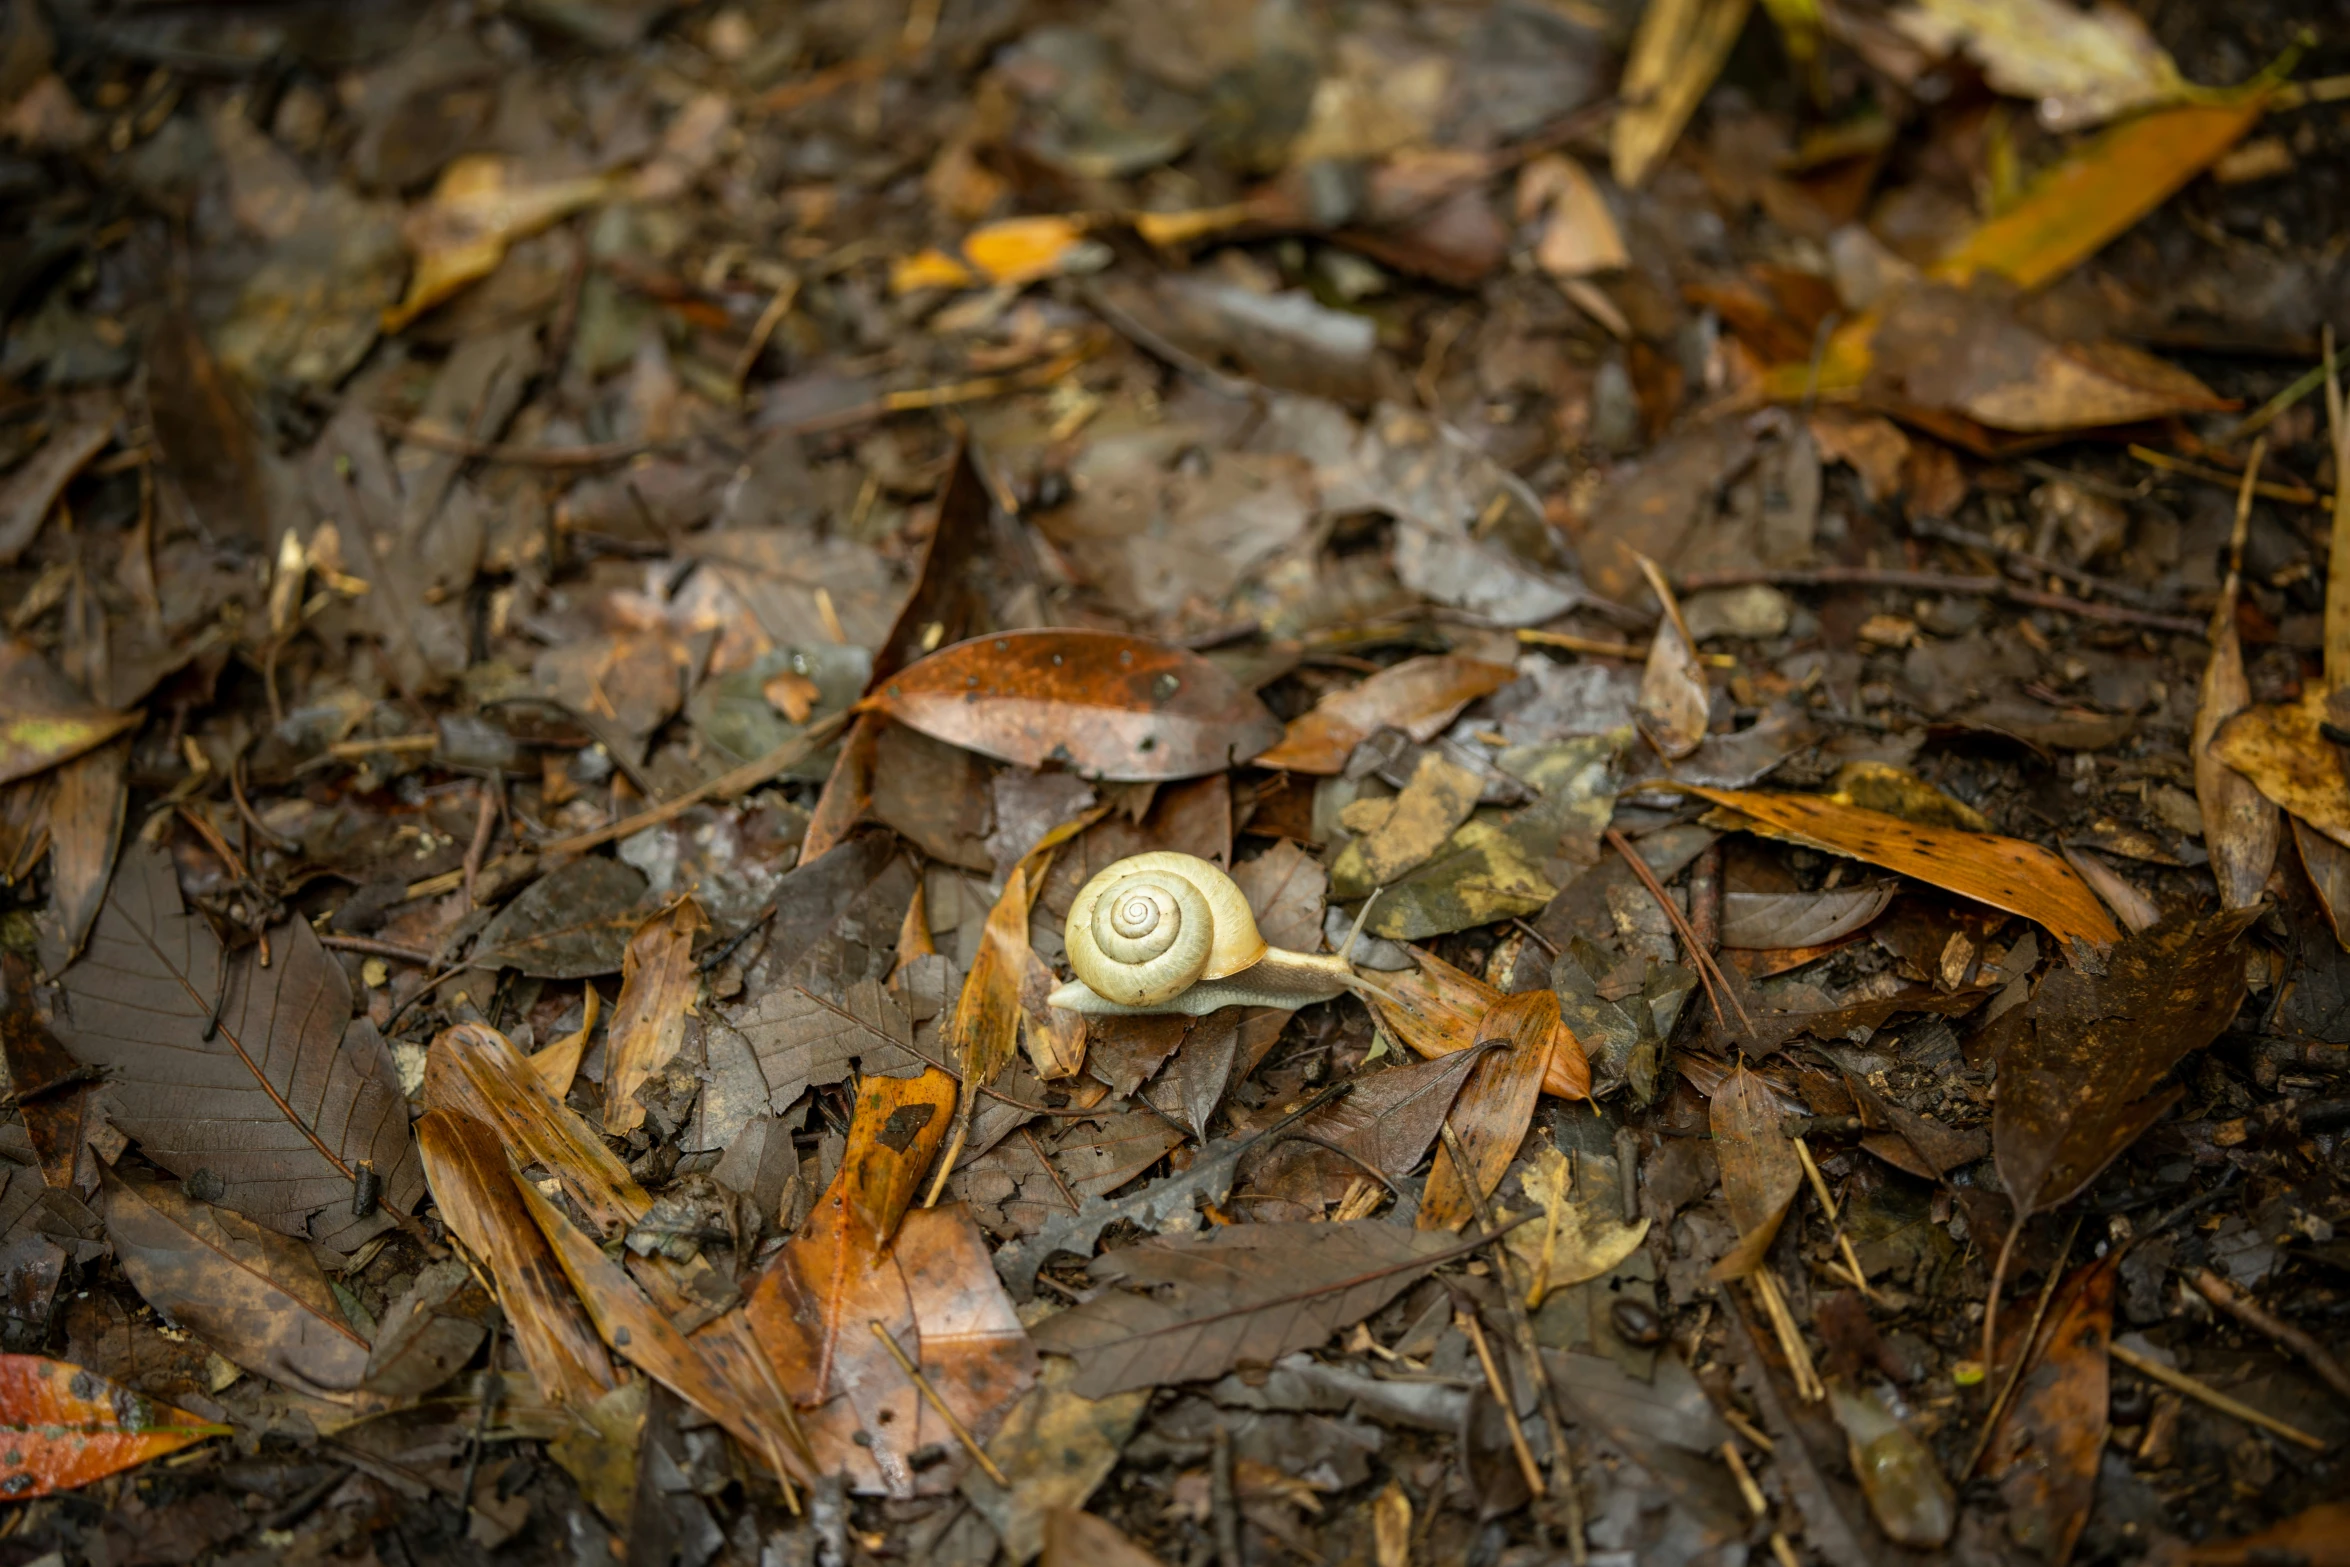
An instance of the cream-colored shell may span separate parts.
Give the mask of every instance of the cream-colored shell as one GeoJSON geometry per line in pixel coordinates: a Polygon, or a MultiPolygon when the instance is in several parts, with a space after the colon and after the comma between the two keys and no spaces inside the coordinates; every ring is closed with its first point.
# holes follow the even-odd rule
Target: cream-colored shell
{"type": "Polygon", "coordinates": [[[1116,861],[1089,880],[1072,903],[1064,933],[1071,969],[1100,997],[1125,1007],[1153,1006],[1174,997],[1200,981],[1220,979],[1255,966],[1269,951],[1244,894],[1225,872],[1201,858],[1173,851],[1155,851],[1116,861]],[[1139,939],[1127,939],[1115,922],[1120,911],[1149,916],[1149,924],[1139,939]],[[1201,922],[1206,923],[1207,940],[1199,940],[1201,922]]]}

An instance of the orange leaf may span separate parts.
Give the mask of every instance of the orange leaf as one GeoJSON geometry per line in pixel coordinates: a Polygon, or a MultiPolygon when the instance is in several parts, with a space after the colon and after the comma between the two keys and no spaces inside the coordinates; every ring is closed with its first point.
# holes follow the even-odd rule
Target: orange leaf
{"type": "Polygon", "coordinates": [[[1742,819],[1729,825],[1884,867],[2041,924],[2063,942],[2078,938],[2100,948],[2116,941],[2121,934],[2103,905],[2061,856],[2032,843],[2003,836],[1915,824],[1884,813],[1844,804],[1825,796],[1672,785],[1737,812],[1742,819]]]}
{"type": "Polygon", "coordinates": [[[1122,781],[1168,780],[1214,773],[1255,756],[1277,738],[1277,725],[1261,703],[1212,663],[1191,652],[1120,633],[1052,628],[971,638],[918,660],[880,686],[866,704],[915,730],[970,751],[1032,768],[1069,767],[1089,776],[1122,781]]]}
{"type": "Polygon", "coordinates": [[[926,1068],[918,1077],[901,1079],[869,1075],[861,1085],[841,1169],[825,1202],[841,1201],[850,1217],[854,1230],[875,1252],[888,1247],[924,1173],[942,1142],[956,1101],[955,1078],[936,1068],[926,1068]]]}
{"type": "Polygon", "coordinates": [[[708,924],[695,900],[688,897],[639,926],[624,952],[622,987],[609,1030],[603,1123],[606,1135],[623,1135],[642,1126],[645,1111],[637,1093],[668,1065],[683,1044],[684,1021],[701,981],[692,956],[693,941],[708,924]]]}
{"type": "MultiPolygon", "coordinates": [[[[1493,1006],[1478,1028],[1473,1044],[1501,1043],[1474,1066],[1448,1114],[1480,1194],[1489,1196],[1499,1183],[1528,1131],[1546,1068],[1564,1031],[1556,994],[1547,988],[1504,997],[1493,1006]]],[[[1474,1212],[1475,1204],[1448,1147],[1439,1145],[1416,1224],[1418,1229],[1458,1229],[1474,1212]]]]}
{"type": "MultiPolygon", "coordinates": [[[[1419,970],[1412,974],[1385,977],[1382,990],[1367,998],[1388,1033],[1425,1058],[1432,1059],[1464,1049],[1475,1042],[1484,1019],[1503,998],[1499,990],[1421,949],[1411,948],[1419,970]]],[[[1591,1079],[1585,1050],[1562,1022],[1559,1040],[1545,1068],[1541,1090],[1561,1098],[1588,1099],[1591,1079]]]]}
{"type": "Polygon", "coordinates": [[[1404,729],[1416,740],[1432,739],[1467,703],[1496,690],[1516,677],[1514,668],[1450,654],[1412,658],[1375,674],[1350,689],[1324,697],[1314,709],[1290,723],[1278,744],[1254,758],[1257,766],[1320,774],[1339,773],[1355,745],[1382,726],[1404,729]]]}
{"type": "Polygon", "coordinates": [[[33,1355],[0,1354],[0,1497],[20,1501],[78,1487],[230,1430],[123,1388],[77,1365],[33,1355]]]}
{"type": "Polygon", "coordinates": [[[974,1091],[993,1082],[1012,1058],[1022,1017],[1021,986],[1028,962],[1033,958],[1028,941],[1030,902],[1026,866],[1015,866],[985,923],[979,947],[956,1000],[945,1037],[960,1073],[974,1091]]]}
{"type": "Polygon", "coordinates": [[[891,290],[898,295],[926,288],[1020,285],[1081,268],[1103,251],[1085,237],[1091,222],[1082,216],[1048,215],[1013,218],[984,225],[968,234],[955,254],[933,248],[899,260],[891,268],[891,290]]]}
{"type": "Polygon", "coordinates": [[[651,1199],[623,1164],[577,1114],[551,1094],[530,1061],[500,1032],[481,1024],[459,1024],[442,1032],[428,1052],[423,1098],[428,1108],[445,1108],[476,1118],[492,1128],[522,1162],[539,1164],[562,1181],[566,1191],[592,1221],[613,1233],[631,1227],[651,1207],[651,1199]]]}

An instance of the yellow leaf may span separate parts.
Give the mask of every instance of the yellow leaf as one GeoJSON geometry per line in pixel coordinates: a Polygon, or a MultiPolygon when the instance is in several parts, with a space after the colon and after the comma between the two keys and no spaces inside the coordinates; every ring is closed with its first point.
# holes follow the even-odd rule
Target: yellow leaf
{"type": "Polygon", "coordinates": [[[2054,131],[2083,129],[2175,97],[2186,87],[2174,63],[2135,15],[2111,2],[2085,12],[2065,0],[1920,0],[1916,8],[1893,14],[1892,25],[1928,49],[1945,55],[1962,48],[1984,67],[1987,81],[1996,91],[2034,101],[2041,124],[2054,131]]]}
{"type": "Polygon", "coordinates": [[[1103,254],[1100,245],[1085,238],[1091,221],[1079,215],[1020,217],[982,226],[967,236],[956,255],[933,248],[899,260],[892,268],[891,291],[902,294],[926,288],[956,288],[980,285],[1014,286],[1093,266],[1103,254]]]}
{"type": "Polygon", "coordinates": [[[448,165],[427,201],[411,212],[402,227],[417,260],[405,298],[384,313],[383,330],[391,333],[498,267],[510,243],[544,229],[571,213],[605,199],[614,186],[606,176],[586,176],[525,184],[509,159],[489,155],[467,155],[448,165]]]}
{"type": "Polygon", "coordinates": [[[1638,187],[1670,150],[1692,113],[1722,68],[1747,19],[1752,0],[1652,0],[1640,22],[1619,89],[1624,105],[1613,124],[1611,151],[1614,177],[1626,190],[1638,187]]]}
{"type": "Polygon", "coordinates": [[[1827,796],[1735,790],[1669,784],[1728,808],[1738,816],[1726,825],[1876,864],[1951,892],[2036,921],[2063,942],[2078,938],[2100,948],[2116,941],[2120,933],[2101,902],[2059,855],[2029,842],[1997,835],[1916,824],[1878,811],[1848,805],[1827,796]]]}
{"type": "Polygon", "coordinates": [[[2350,773],[2344,769],[2341,750],[2319,731],[2328,717],[2327,692],[2312,681],[2296,703],[2249,707],[2222,722],[2207,746],[2208,753],[2249,779],[2274,803],[2336,842],[2350,847],[2350,773]]]}

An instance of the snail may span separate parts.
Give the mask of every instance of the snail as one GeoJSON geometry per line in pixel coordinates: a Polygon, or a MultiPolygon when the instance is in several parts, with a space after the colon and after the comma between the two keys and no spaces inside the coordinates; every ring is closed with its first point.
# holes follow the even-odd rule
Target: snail
{"type": "Polygon", "coordinates": [[[1071,906],[1064,935],[1075,978],[1051,993],[1050,1005],[1092,1015],[1184,1014],[1200,1017],[1226,1006],[1247,1005],[1295,1008],[1369,987],[1340,954],[1309,954],[1273,947],[1261,936],[1245,895],[1224,870],[1190,854],[1159,850],[1116,861],[1087,881],[1071,906]]]}

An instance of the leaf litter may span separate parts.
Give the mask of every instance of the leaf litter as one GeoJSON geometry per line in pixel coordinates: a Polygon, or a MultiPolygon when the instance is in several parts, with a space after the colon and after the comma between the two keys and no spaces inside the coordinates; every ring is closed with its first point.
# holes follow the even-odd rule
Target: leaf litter
{"type": "Polygon", "coordinates": [[[496,1560],[1722,1560],[1967,1555],[2216,1562],[2324,1555],[2349,1424],[2298,1359],[2340,1312],[2342,1036],[2350,1028],[2349,507],[2329,332],[2342,66],[2290,7],[2090,8],[2025,0],[1380,9],[532,4],[499,15],[390,11],[341,25],[237,6],[198,52],[152,7],[69,28],[19,7],[7,127],[26,153],[0,423],[1,751],[0,1350],[9,1496],[108,1488],[20,1510],[10,1545],[28,1560],[358,1559],[419,1541],[496,1560]],[[1356,970],[1339,1000],[1112,1019],[1057,1009],[1079,887],[1140,852],[1191,854],[1228,876],[1272,945],[1356,970]]]}

